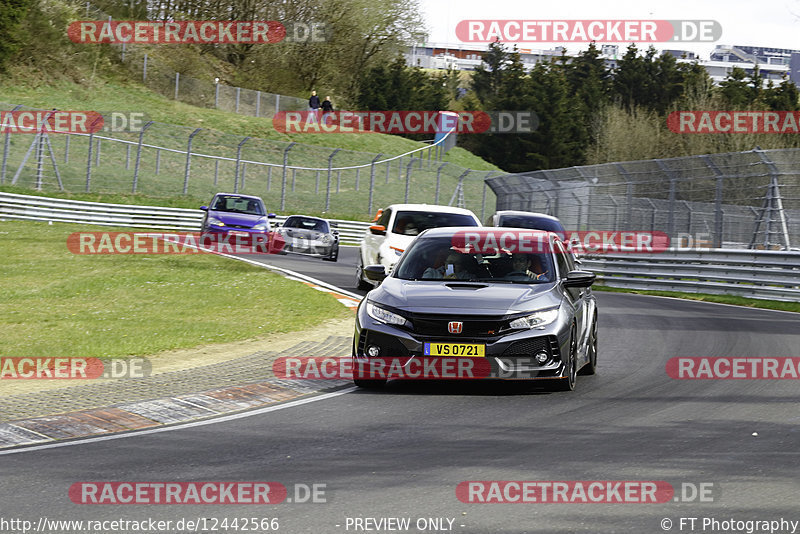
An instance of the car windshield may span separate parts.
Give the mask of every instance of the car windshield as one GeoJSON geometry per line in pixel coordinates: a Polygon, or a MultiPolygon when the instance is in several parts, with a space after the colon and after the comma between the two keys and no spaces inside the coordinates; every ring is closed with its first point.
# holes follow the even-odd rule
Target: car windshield
{"type": "Polygon", "coordinates": [[[500,248],[477,253],[461,247],[454,247],[452,237],[447,237],[421,238],[413,243],[396,267],[395,277],[406,280],[440,280],[444,279],[504,283],[519,283],[528,284],[553,282],[555,270],[549,253],[519,253],[500,248]]]}
{"type": "Polygon", "coordinates": [[[396,214],[394,226],[391,231],[396,234],[414,236],[430,228],[461,226],[477,226],[478,224],[473,217],[466,214],[411,211],[401,211],[396,214]]]}
{"type": "Polygon", "coordinates": [[[216,211],[239,213],[263,216],[265,212],[262,202],[258,199],[236,196],[218,196],[214,204],[212,209],[216,211]]]}
{"type": "Polygon", "coordinates": [[[563,239],[564,235],[564,229],[560,223],[551,219],[533,216],[515,215],[505,215],[500,217],[497,225],[503,227],[523,228],[557,232],[563,239]]]}
{"type": "Polygon", "coordinates": [[[315,231],[325,233],[329,233],[329,230],[327,222],[323,220],[303,217],[291,217],[285,222],[284,227],[296,228],[315,231]]]}

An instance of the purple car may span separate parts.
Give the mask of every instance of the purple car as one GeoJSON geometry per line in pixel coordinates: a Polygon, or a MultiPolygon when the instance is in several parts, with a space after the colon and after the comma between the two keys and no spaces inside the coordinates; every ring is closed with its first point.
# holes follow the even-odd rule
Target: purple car
{"type": "Polygon", "coordinates": [[[271,231],[270,219],[275,217],[274,213],[267,213],[261,197],[226,193],[217,193],[213,198],[209,206],[201,206],[200,209],[206,212],[203,222],[202,233],[228,233],[234,235],[267,234],[271,231]]]}

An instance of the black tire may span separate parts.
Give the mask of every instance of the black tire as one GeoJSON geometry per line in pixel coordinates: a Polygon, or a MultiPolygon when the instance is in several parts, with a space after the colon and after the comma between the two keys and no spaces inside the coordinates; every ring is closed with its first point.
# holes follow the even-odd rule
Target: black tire
{"type": "Polygon", "coordinates": [[[337,246],[335,249],[333,249],[330,255],[322,258],[324,261],[328,261],[335,262],[338,260],[338,253],[339,251],[337,246]]]}
{"type": "Polygon", "coordinates": [[[377,389],[383,387],[386,383],[386,379],[355,379],[354,377],[353,381],[356,386],[361,388],[368,389],[377,389]]]}
{"type": "Polygon", "coordinates": [[[356,287],[361,290],[369,290],[373,289],[373,285],[363,279],[363,261],[359,250],[359,259],[358,266],[356,272],[356,287]]]}
{"type": "Polygon", "coordinates": [[[555,387],[557,391],[575,391],[577,372],[577,334],[575,325],[573,324],[571,332],[567,360],[567,376],[557,381],[555,387]]]}
{"type": "Polygon", "coordinates": [[[596,374],[598,349],[597,332],[597,319],[595,314],[591,328],[588,348],[590,356],[588,362],[580,371],[580,375],[592,375],[596,374]]]}

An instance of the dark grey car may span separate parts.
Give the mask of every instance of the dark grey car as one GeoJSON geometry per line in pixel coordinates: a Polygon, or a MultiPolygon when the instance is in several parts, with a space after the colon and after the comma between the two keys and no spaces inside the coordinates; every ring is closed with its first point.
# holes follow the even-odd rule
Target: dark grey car
{"type": "MultiPolygon", "coordinates": [[[[548,379],[561,390],[574,390],[577,373],[594,374],[597,362],[597,315],[596,300],[590,289],[596,275],[575,268],[571,254],[567,252],[557,234],[535,230],[460,227],[431,229],[419,235],[400,260],[390,275],[386,276],[383,266],[367,266],[364,273],[371,278],[384,281],[363,299],[357,311],[353,349],[354,369],[362,368],[374,358],[391,358],[401,368],[420,364],[414,360],[448,355],[474,357],[473,361],[489,368],[484,378],[519,379],[548,379]]],[[[376,387],[386,382],[387,375],[354,373],[355,384],[364,387],[376,387]]]]}
{"type": "Polygon", "coordinates": [[[320,218],[302,215],[292,215],[285,220],[278,231],[285,241],[283,251],[311,255],[321,256],[323,260],[337,261],[339,250],[339,234],[338,227],[330,221],[320,218]]]}

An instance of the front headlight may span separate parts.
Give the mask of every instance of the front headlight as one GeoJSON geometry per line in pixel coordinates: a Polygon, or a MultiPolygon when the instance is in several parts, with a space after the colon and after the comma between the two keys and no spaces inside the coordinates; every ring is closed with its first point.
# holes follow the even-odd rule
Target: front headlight
{"type": "Polygon", "coordinates": [[[321,240],[324,244],[328,244],[332,242],[332,237],[328,234],[324,234],[321,236],[321,240]]]}
{"type": "Polygon", "coordinates": [[[259,223],[252,227],[253,230],[258,231],[263,231],[265,232],[269,230],[269,224],[266,222],[261,222],[263,223],[259,223]]]}
{"type": "Polygon", "coordinates": [[[556,307],[537,311],[529,315],[512,320],[509,326],[512,328],[532,328],[545,326],[555,321],[558,317],[559,309],[556,307]]]}
{"type": "Polygon", "coordinates": [[[208,226],[212,226],[222,227],[226,225],[221,221],[220,220],[213,217],[209,217],[208,220],[208,226]]]}
{"type": "Polygon", "coordinates": [[[407,320],[403,317],[395,313],[391,312],[368,301],[366,305],[366,310],[368,315],[377,321],[389,324],[399,325],[401,326],[406,324],[407,320]]]}

